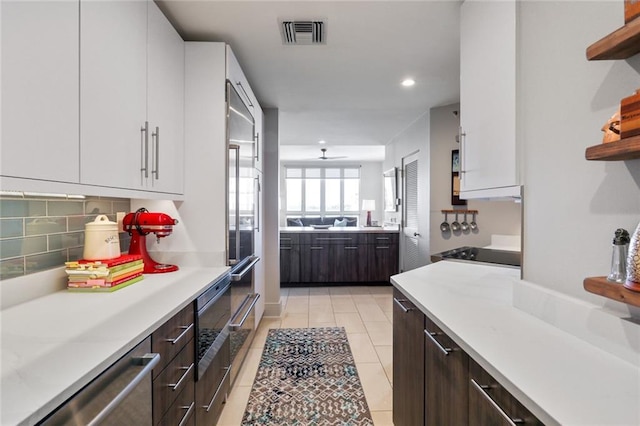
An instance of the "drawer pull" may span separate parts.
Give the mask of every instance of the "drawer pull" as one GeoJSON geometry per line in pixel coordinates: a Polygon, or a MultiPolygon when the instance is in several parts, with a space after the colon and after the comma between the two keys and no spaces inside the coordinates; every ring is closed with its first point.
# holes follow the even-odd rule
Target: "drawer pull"
{"type": "Polygon", "coordinates": [[[221,381],[209,404],[205,406],[201,406],[207,411],[205,412],[209,412],[211,409],[216,397],[222,388],[223,384],[224,385],[225,381],[231,370],[231,367],[224,367],[223,370],[226,370],[222,380],[221,381]]]}
{"type": "Polygon", "coordinates": [[[389,246],[376,246],[376,249],[389,249],[389,246]]]}
{"type": "Polygon", "coordinates": [[[284,246],[286,247],[281,246],[280,249],[283,250],[292,250],[292,247],[288,247],[284,246]]]}
{"type": "Polygon", "coordinates": [[[188,326],[180,326],[179,328],[183,330],[182,333],[175,338],[173,339],[165,339],[166,342],[171,342],[172,345],[175,345],[193,328],[194,324],[193,323],[188,326]]]}
{"type": "Polygon", "coordinates": [[[393,299],[396,304],[402,309],[404,313],[408,313],[408,312],[413,310],[413,308],[408,308],[404,306],[402,302],[407,302],[407,300],[405,299],[398,299],[394,297],[393,299]]]}
{"type": "Polygon", "coordinates": [[[184,409],[188,410],[187,411],[180,421],[179,425],[177,426],[182,426],[186,424],[186,422],[195,408],[195,401],[192,401],[190,405],[188,406],[182,406],[179,408],[184,409]]]}
{"type": "Polygon", "coordinates": [[[356,250],[359,248],[356,246],[345,246],[344,249],[347,250],[356,250]]]}
{"type": "Polygon", "coordinates": [[[257,302],[260,297],[260,293],[256,293],[252,294],[249,294],[245,299],[235,315],[232,318],[229,323],[229,327],[233,330],[237,330],[243,327],[244,324],[257,302]],[[249,305],[244,314],[239,322],[233,322],[240,314],[243,311],[244,307],[248,302],[249,305]],[[251,297],[254,300],[250,301],[251,297]]]}
{"type": "Polygon", "coordinates": [[[319,237],[315,239],[318,241],[350,241],[353,239],[349,237],[319,237]]]}
{"type": "Polygon", "coordinates": [[[430,339],[444,354],[446,357],[451,351],[452,353],[453,349],[443,347],[434,337],[438,334],[434,332],[431,332],[425,329],[424,332],[426,336],[430,338],[430,339]]]}
{"type": "Polygon", "coordinates": [[[481,394],[491,405],[503,418],[508,424],[514,426],[517,424],[525,424],[524,420],[519,418],[512,419],[494,400],[488,393],[489,392],[485,391],[491,387],[487,385],[481,385],[477,383],[474,379],[471,379],[471,383],[477,391],[479,391],[481,394]]]}
{"type": "Polygon", "coordinates": [[[312,246],[309,248],[312,250],[321,250],[325,247],[318,246],[320,247],[312,246]]]}
{"type": "Polygon", "coordinates": [[[181,370],[186,370],[185,372],[175,384],[169,384],[166,386],[171,387],[172,387],[172,391],[176,391],[185,378],[187,377],[189,373],[194,367],[194,363],[190,363],[192,364],[188,367],[180,367],[181,370]]]}
{"type": "Polygon", "coordinates": [[[387,237],[376,237],[376,240],[388,240],[391,238],[387,237]]]}
{"type": "Polygon", "coordinates": [[[280,240],[283,241],[284,240],[291,241],[291,238],[282,238],[281,236],[280,240]]]}

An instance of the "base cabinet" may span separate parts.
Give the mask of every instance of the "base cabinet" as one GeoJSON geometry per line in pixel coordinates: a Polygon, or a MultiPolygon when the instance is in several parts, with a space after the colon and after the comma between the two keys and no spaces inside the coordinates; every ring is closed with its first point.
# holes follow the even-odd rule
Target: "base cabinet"
{"type": "Polygon", "coordinates": [[[189,304],[155,331],[151,336],[153,352],[159,353],[161,357],[160,363],[153,371],[153,425],[190,424],[191,418],[195,419],[195,399],[194,395],[195,375],[194,310],[193,304],[189,304]]]}
{"type": "Polygon", "coordinates": [[[395,426],[406,426],[423,425],[425,412],[424,401],[425,390],[424,381],[424,364],[425,348],[423,341],[424,322],[425,318],[421,311],[398,290],[394,288],[393,311],[393,421],[395,426]]]}
{"type": "Polygon", "coordinates": [[[479,365],[430,319],[423,314],[400,290],[394,288],[393,333],[393,420],[395,426],[434,425],[460,425],[485,426],[523,424],[543,425],[536,417],[479,365]]]}
{"type": "Polygon", "coordinates": [[[398,233],[338,232],[318,231],[320,232],[281,232],[280,237],[280,281],[284,284],[309,283],[345,283],[368,282],[389,282],[390,276],[398,273],[399,259],[398,233]]]}
{"type": "Polygon", "coordinates": [[[469,368],[470,385],[468,389],[469,399],[469,425],[472,426],[525,424],[530,425],[543,425],[543,423],[538,419],[512,395],[497,382],[493,377],[474,361],[470,359],[469,368]]]}
{"type": "Polygon", "coordinates": [[[424,331],[425,345],[424,369],[425,375],[425,416],[427,425],[468,425],[468,397],[469,357],[461,348],[428,318],[425,318],[425,327],[424,331]]]}

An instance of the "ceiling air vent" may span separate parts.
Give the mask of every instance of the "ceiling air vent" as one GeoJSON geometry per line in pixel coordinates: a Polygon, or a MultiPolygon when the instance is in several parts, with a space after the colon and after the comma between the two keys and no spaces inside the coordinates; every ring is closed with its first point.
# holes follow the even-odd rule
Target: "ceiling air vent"
{"type": "Polygon", "coordinates": [[[283,44],[288,45],[303,45],[326,44],[326,20],[280,20],[280,25],[283,44]]]}

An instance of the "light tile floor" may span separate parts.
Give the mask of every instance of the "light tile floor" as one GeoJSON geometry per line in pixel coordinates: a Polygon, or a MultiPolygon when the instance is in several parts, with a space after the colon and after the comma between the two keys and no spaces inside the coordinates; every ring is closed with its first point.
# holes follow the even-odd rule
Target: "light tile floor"
{"type": "Polygon", "coordinates": [[[343,326],[346,331],[359,375],[375,426],[384,426],[393,425],[392,418],[392,286],[360,286],[358,287],[336,287],[282,288],[281,293],[283,300],[283,312],[280,318],[263,318],[219,421],[217,426],[236,426],[240,424],[258,366],[269,328],[294,328],[343,326]]]}

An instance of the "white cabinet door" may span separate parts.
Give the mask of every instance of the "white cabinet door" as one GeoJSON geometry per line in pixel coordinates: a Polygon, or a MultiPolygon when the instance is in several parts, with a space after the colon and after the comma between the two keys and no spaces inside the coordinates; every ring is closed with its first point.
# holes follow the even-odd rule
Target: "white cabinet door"
{"type": "Polygon", "coordinates": [[[1,100],[2,104],[1,157],[0,173],[5,176],[75,183],[79,182],[78,81],[79,77],[78,34],[79,1],[2,1],[1,45],[2,67],[1,100]]]}
{"type": "Polygon", "coordinates": [[[184,169],[184,42],[154,2],[149,2],[148,19],[148,118],[150,129],[150,176],[148,184],[148,190],[183,194],[184,169]]]}
{"type": "Polygon", "coordinates": [[[147,1],[106,1],[82,0],[80,11],[80,97],[81,183],[131,189],[143,189],[145,173],[150,175],[150,167],[144,172],[146,155],[145,136],[152,137],[141,132],[146,120],[147,80],[147,1]]]}
{"type": "Polygon", "coordinates": [[[461,69],[460,73],[461,91],[461,198],[481,198],[492,194],[484,190],[508,192],[510,187],[519,194],[519,177],[516,137],[516,1],[490,1],[468,0],[461,5],[461,69]]]}

